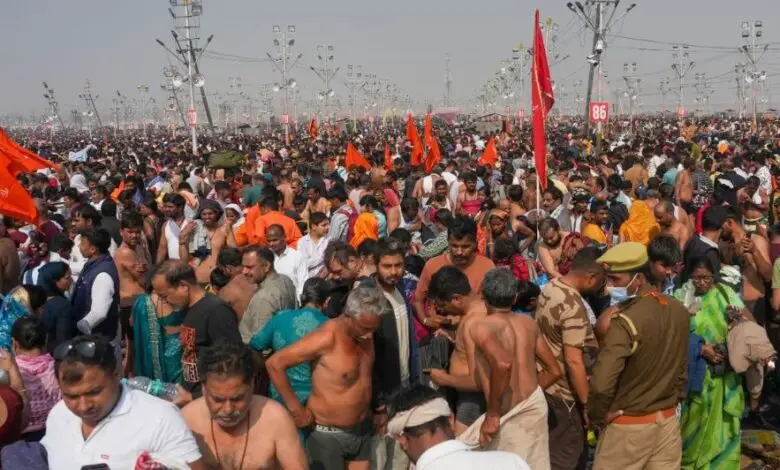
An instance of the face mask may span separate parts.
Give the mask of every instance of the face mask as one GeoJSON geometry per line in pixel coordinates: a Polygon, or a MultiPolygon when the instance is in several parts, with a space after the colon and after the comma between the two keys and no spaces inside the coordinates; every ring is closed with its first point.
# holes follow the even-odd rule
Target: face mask
{"type": "Polygon", "coordinates": [[[628,291],[628,287],[635,281],[636,275],[634,276],[626,287],[608,286],[606,289],[610,297],[610,306],[613,306],[629,299],[635,297],[635,295],[629,295],[628,291]]]}

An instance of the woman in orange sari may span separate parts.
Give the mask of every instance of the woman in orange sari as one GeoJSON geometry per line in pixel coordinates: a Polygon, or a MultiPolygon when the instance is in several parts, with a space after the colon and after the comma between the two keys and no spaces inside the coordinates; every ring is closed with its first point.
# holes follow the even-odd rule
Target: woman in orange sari
{"type": "Polygon", "coordinates": [[[637,200],[633,202],[629,211],[629,218],[621,226],[619,232],[620,242],[632,241],[641,243],[646,246],[660,233],[660,228],[656,220],[652,211],[645,201],[637,200]]]}
{"type": "Polygon", "coordinates": [[[364,210],[355,221],[353,232],[354,232],[349,244],[356,249],[364,240],[368,239],[377,240],[379,232],[379,222],[377,217],[370,211],[364,210]]]}

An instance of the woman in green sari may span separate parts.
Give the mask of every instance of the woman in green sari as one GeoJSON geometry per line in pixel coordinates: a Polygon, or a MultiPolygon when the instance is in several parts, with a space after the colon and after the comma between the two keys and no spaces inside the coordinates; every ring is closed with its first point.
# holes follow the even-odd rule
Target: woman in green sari
{"type": "Polygon", "coordinates": [[[181,359],[182,355],[182,347],[179,340],[179,334],[183,316],[180,311],[175,311],[168,303],[163,301],[155,292],[149,294],[143,294],[136,299],[132,311],[134,334],[134,374],[169,383],[182,384],[183,380],[181,359]]]}
{"type": "Polygon", "coordinates": [[[744,411],[745,403],[741,376],[732,371],[724,354],[728,332],[726,310],[729,305],[742,310],[744,306],[743,302],[731,288],[718,282],[717,275],[707,261],[703,260],[694,264],[691,279],[673,295],[687,306],[692,313],[690,320],[690,331],[705,340],[699,355],[708,362],[700,393],[690,393],[682,405],[681,431],[683,446],[682,469],[691,470],[726,469],[738,469],[740,461],[740,421],[744,411]]]}

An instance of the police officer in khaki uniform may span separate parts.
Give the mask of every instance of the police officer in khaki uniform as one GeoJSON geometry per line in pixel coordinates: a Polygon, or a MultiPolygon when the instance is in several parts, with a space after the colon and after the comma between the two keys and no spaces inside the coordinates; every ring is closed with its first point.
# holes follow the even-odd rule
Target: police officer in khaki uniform
{"type": "Polygon", "coordinates": [[[682,452],[681,438],[676,410],[678,403],[684,399],[686,386],[689,313],[681,303],[658,292],[649,265],[646,247],[640,243],[626,242],[612,247],[597,261],[604,264],[607,270],[607,288],[613,301],[620,301],[617,312],[613,316],[590,380],[588,412],[592,425],[600,431],[593,470],[617,469],[626,470],[653,469],[680,469],[682,452]]]}

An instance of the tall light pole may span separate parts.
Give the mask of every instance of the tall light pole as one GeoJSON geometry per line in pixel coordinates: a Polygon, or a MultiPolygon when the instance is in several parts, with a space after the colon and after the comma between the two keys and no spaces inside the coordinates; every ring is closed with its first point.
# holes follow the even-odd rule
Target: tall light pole
{"type": "Polygon", "coordinates": [[[332,69],[332,63],[334,59],[334,46],[330,45],[318,45],[316,48],[317,56],[320,66],[316,68],[313,66],[309,67],[320,79],[323,85],[323,89],[317,92],[317,99],[324,102],[324,116],[328,121],[331,117],[330,106],[331,98],[336,94],[331,85],[331,81],[340,68],[332,69]]]}
{"type": "Polygon", "coordinates": [[[143,135],[145,139],[147,137],[146,118],[147,117],[146,110],[146,106],[149,99],[149,89],[148,85],[138,84],[136,88],[141,96],[141,122],[143,129],[143,135]]]}
{"type": "MultiPolygon", "coordinates": [[[[601,101],[601,86],[603,54],[606,48],[606,34],[616,23],[620,21],[632,10],[636,7],[636,3],[632,3],[619,17],[615,17],[620,0],[587,0],[585,1],[567,2],[567,7],[583,22],[586,28],[590,28],[593,32],[592,53],[586,59],[590,65],[589,70],[584,117],[585,134],[589,133],[590,126],[589,111],[593,90],[594,75],[598,69],[599,82],[597,86],[599,97],[601,101]]],[[[597,137],[597,154],[600,150],[601,133],[599,132],[597,137]]],[[[599,130],[602,126],[599,122],[599,130]]]]}
{"type": "Polygon", "coordinates": [[[660,80],[658,90],[661,95],[662,99],[662,112],[666,112],[666,97],[671,91],[670,80],[667,76],[666,78],[660,80]]]}
{"type": "Polygon", "coordinates": [[[233,102],[234,128],[234,134],[238,136],[238,107],[239,99],[242,93],[241,90],[242,86],[241,77],[228,77],[230,90],[229,94],[232,98],[233,102]]]}
{"type": "Polygon", "coordinates": [[[768,44],[762,45],[757,44],[757,40],[763,36],[763,23],[760,19],[753,22],[743,21],[741,25],[742,29],[741,35],[745,43],[740,50],[748,57],[745,73],[745,80],[751,87],[751,95],[753,111],[753,119],[754,125],[757,125],[758,104],[757,89],[758,82],[760,83],[765,81],[767,77],[766,71],[763,70],[759,72],[758,65],[768,49],[768,44]]]}
{"type": "MultiPolygon", "coordinates": [[[[46,98],[50,109],[52,119],[56,119],[62,129],[64,130],[65,126],[59,113],[58,104],[55,98],[55,94],[53,89],[48,86],[47,82],[44,81],[43,84],[45,91],[44,98],[46,98]]],[[[52,120],[52,136],[54,133],[54,123],[52,120]]]]}
{"type": "Polygon", "coordinates": [[[288,25],[284,30],[278,25],[274,25],[273,30],[275,37],[273,44],[278,48],[274,57],[269,52],[267,55],[276,68],[280,73],[282,77],[281,83],[276,83],[272,89],[276,92],[283,91],[283,120],[286,144],[289,144],[289,91],[297,86],[295,79],[289,77],[290,70],[295,67],[302,54],[300,52],[294,59],[291,55],[291,50],[295,43],[294,35],[296,31],[295,25],[288,25]]]}
{"type": "Polygon", "coordinates": [[[169,102],[167,106],[169,112],[176,112],[180,120],[182,128],[187,126],[187,122],[178,94],[178,89],[172,85],[172,78],[179,73],[174,66],[173,66],[163,68],[164,83],[161,85],[161,89],[168,93],[168,100],[169,102]]]}
{"type": "Polygon", "coordinates": [[[102,127],[102,122],[101,120],[95,104],[95,100],[99,98],[99,95],[93,96],[91,92],[91,83],[88,78],[85,82],[84,90],[83,94],[79,94],[79,98],[83,99],[89,110],[89,116],[94,118],[97,124],[97,128],[102,127]]]}
{"type": "MultiPolygon", "coordinates": [[[[690,60],[690,54],[688,50],[688,45],[673,45],[673,59],[672,68],[677,75],[679,87],[678,88],[678,115],[681,121],[685,114],[684,89],[684,81],[686,76],[695,66],[695,62],[690,60]]],[[[679,127],[682,131],[682,126],[679,127]]]]}
{"type": "Polygon", "coordinates": [[[356,124],[357,118],[356,111],[357,91],[363,87],[365,82],[362,70],[362,66],[350,64],[347,67],[347,77],[346,84],[350,94],[350,116],[353,122],[353,131],[357,130],[356,124]]]}
{"type": "Polygon", "coordinates": [[[631,125],[633,128],[634,104],[637,101],[640,90],[641,82],[641,78],[637,77],[637,62],[632,63],[624,63],[623,68],[624,76],[623,74],[623,79],[626,85],[626,90],[624,94],[629,100],[629,112],[631,125]]]}
{"type": "Polygon", "coordinates": [[[445,90],[444,107],[451,107],[452,78],[450,63],[451,60],[449,52],[445,56],[445,90]]]}
{"type": "Polygon", "coordinates": [[[710,113],[710,97],[714,92],[705,73],[698,73],[694,76],[696,81],[695,86],[697,93],[696,102],[704,106],[704,112],[708,114],[710,113]]]}

